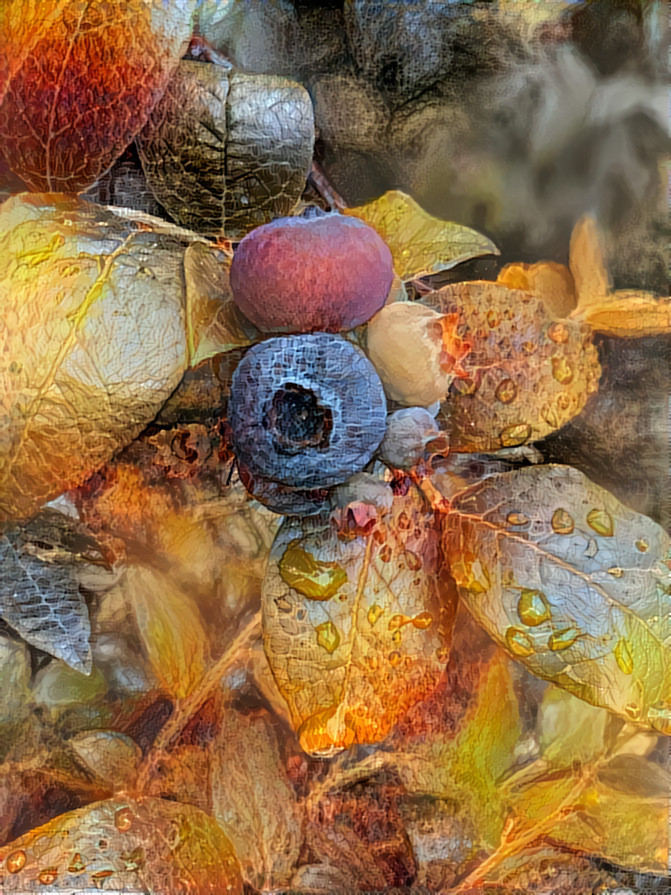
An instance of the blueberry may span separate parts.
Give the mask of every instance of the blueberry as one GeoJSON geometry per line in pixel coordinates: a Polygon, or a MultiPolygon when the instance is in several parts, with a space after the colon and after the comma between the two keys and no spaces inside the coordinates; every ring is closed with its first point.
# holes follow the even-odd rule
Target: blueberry
{"type": "Polygon", "coordinates": [[[321,512],[324,508],[330,492],[326,489],[297,489],[251,472],[248,466],[238,461],[238,469],[241,481],[251,496],[274,513],[291,516],[307,516],[321,512]]]}
{"type": "Polygon", "coordinates": [[[359,349],[341,337],[324,333],[273,338],[252,347],[237,367],[233,377],[229,405],[229,419],[233,433],[233,444],[240,462],[249,468],[251,474],[300,489],[324,488],[342,482],[365,466],[383,438],[386,424],[386,401],[382,384],[373,366],[359,349]]]}

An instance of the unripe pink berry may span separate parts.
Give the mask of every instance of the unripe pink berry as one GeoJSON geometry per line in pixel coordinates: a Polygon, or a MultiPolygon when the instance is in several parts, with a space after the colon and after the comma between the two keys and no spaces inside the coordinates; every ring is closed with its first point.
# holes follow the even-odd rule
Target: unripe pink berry
{"type": "Polygon", "coordinates": [[[332,213],[310,218],[300,217],[281,218],[252,230],[239,244],[232,262],[230,278],[234,299],[242,311],[260,330],[268,332],[301,332],[320,331],[335,332],[350,329],[367,321],[384,305],[394,277],[391,251],[374,229],[356,218],[332,213]]]}

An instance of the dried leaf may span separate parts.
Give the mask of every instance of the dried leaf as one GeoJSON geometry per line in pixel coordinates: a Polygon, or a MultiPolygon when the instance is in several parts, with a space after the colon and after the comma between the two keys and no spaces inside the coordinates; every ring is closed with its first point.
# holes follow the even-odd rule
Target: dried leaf
{"type": "Polygon", "coordinates": [[[622,290],[611,293],[598,300],[591,301],[586,307],[578,308],[574,316],[595,330],[610,336],[626,338],[636,338],[671,333],[671,299],[667,297],[657,297],[649,293],[629,290],[622,290]]]}
{"type": "Polygon", "coordinates": [[[572,232],[569,251],[569,266],[575,285],[575,294],[578,308],[582,309],[602,300],[610,291],[610,283],[605,261],[605,254],[603,246],[603,236],[595,218],[590,215],[585,215],[576,224],[572,232]]]}
{"type": "Polygon", "coordinates": [[[178,699],[187,696],[201,680],[207,667],[208,653],[208,639],[197,604],[182,590],[176,585],[172,577],[146,567],[132,566],[126,571],[125,589],[136,616],[139,631],[152,668],[169,695],[178,699]]]}
{"type": "Polygon", "coordinates": [[[607,764],[600,770],[598,775],[600,782],[616,792],[622,792],[643,799],[667,799],[671,790],[671,773],[665,768],[648,758],[642,756],[625,753],[613,756],[607,764]]]}
{"type": "Polygon", "coordinates": [[[230,709],[224,717],[221,730],[213,746],[212,759],[212,786],[213,814],[233,844],[242,866],[245,879],[258,889],[277,889],[287,885],[296,869],[302,839],[301,824],[296,798],[279,755],[278,740],[268,715],[242,715],[230,709]]]}
{"type": "Polygon", "coordinates": [[[92,730],[78,733],[69,740],[68,744],[77,757],[96,778],[113,789],[117,789],[125,785],[129,786],[134,777],[142,754],[140,748],[130,737],[113,730],[92,730]]]}
{"type": "Polygon", "coordinates": [[[516,263],[507,265],[498,273],[497,282],[510,288],[533,293],[541,299],[552,316],[562,319],[575,309],[574,281],[568,268],[554,262],[540,262],[535,264],[516,263]]]}
{"type": "Polygon", "coordinates": [[[450,434],[450,446],[453,451],[494,451],[530,443],[561,427],[581,411],[591,394],[596,391],[600,370],[598,356],[589,328],[571,320],[554,321],[540,297],[486,280],[452,284],[425,296],[422,301],[441,313],[456,315],[455,335],[471,345],[471,352],[460,362],[465,375],[453,380],[444,409],[450,434]]]}
{"type": "Polygon", "coordinates": [[[91,670],[91,655],[89,640],[91,631],[87,605],[80,592],[73,555],[59,554],[47,561],[31,553],[31,542],[19,529],[0,536],[0,616],[30,644],[64,661],[77,671],[88,674],[91,670]]]}
{"type": "Polygon", "coordinates": [[[575,469],[563,466],[529,467],[490,477],[456,496],[446,522],[445,549],[461,596],[469,610],[494,639],[536,675],[552,681],[587,702],[607,708],[628,720],[671,733],[671,615],[669,611],[671,543],[661,526],[626,507],[575,469]]]}
{"type": "Polygon", "coordinates": [[[451,622],[447,585],[440,575],[441,561],[435,520],[413,487],[405,496],[395,498],[392,510],[363,535],[339,537],[336,527],[323,517],[285,520],[275,539],[263,589],[264,644],[268,660],[282,695],[288,703],[302,746],[308,753],[331,754],[357,742],[376,742],[383,739],[397,719],[435,688],[447,659],[447,637],[451,622]]]}
{"type": "Polygon", "coordinates": [[[124,891],[187,892],[196,895],[210,893],[216,880],[216,891],[230,895],[242,895],[243,887],[239,864],[230,842],[212,818],[192,806],[151,798],[137,799],[117,799],[94,803],[59,816],[0,849],[0,888],[5,892],[38,892],[51,891],[82,891],[101,887],[124,891]]]}
{"type": "Polygon", "coordinates": [[[0,135],[3,151],[12,168],[34,190],[77,192],[91,185],[118,157],[145,123],[152,108],[162,94],[190,36],[195,0],[169,0],[160,4],[148,4],[142,0],[118,0],[112,4],[97,0],[8,0],[0,13],[0,135]]]}
{"type": "Polygon", "coordinates": [[[198,238],[146,215],[107,209],[72,198],[23,194],[6,201],[0,209],[0,332],[4,348],[0,365],[0,460],[0,517],[30,515],[45,501],[80,482],[141,431],[178,383],[187,363],[184,311],[183,257],[185,245],[198,238]]]}
{"type": "Polygon", "coordinates": [[[402,280],[410,280],[453,268],[464,261],[490,254],[499,255],[498,250],[491,241],[476,231],[460,224],[442,221],[427,213],[411,197],[400,191],[391,191],[361,207],[345,209],[344,213],[358,217],[376,230],[388,245],[392,253],[395,270],[402,280]]]}
{"type": "Polygon", "coordinates": [[[187,307],[186,320],[190,365],[194,366],[218,354],[249,345],[256,335],[256,330],[244,317],[233,300],[229,282],[230,260],[224,253],[205,243],[194,243],[187,248],[184,257],[184,269],[187,307]]]}
{"type": "Polygon", "coordinates": [[[279,77],[233,73],[226,67],[183,60],[162,99],[151,114],[148,124],[137,138],[139,153],[147,179],[156,197],[174,218],[184,225],[204,233],[240,238],[254,227],[291,212],[302,194],[312,159],[314,125],[311,102],[306,90],[298,84],[279,77]]]}

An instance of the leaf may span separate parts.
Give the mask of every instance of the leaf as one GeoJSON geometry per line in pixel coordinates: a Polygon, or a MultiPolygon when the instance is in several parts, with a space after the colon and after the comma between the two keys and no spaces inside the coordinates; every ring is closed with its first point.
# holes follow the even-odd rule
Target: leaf
{"type": "Polygon", "coordinates": [[[186,244],[199,238],[141,213],[107,209],[74,198],[24,194],[9,200],[0,207],[0,331],[4,348],[0,364],[0,517],[27,516],[52,497],[79,483],[142,430],[178,383],[187,363],[184,311],[183,257],[186,244]]]}
{"type": "Polygon", "coordinates": [[[130,785],[136,773],[142,753],[139,747],[130,737],[113,730],[93,730],[79,732],[69,740],[68,744],[76,756],[97,779],[115,789],[130,785]]]}
{"type": "Polygon", "coordinates": [[[577,310],[574,316],[595,330],[610,336],[625,338],[635,338],[665,334],[671,332],[671,299],[667,297],[657,297],[649,293],[630,290],[621,290],[609,294],[601,299],[592,301],[586,306],[577,310]]]}
{"type": "Polygon", "coordinates": [[[147,567],[131,566],[126,571],[125,589],[136,616],[139,632],[153,670],[169,695],[178,699],[185,697],[199,684],[206,670],[208,655],[208,636],[203,625],[198,607],[188,594],[175,585],[172,577],[147,567]]]}
{"type": "Polygon", "coordinates": [[[589,703],[609,709],[626,719],[671,733],[671,615],[669,611],[671,542],[661,527],[648,518],[630,510],[575,469],[566,466],[524,467],[514,472],[491,476],[454,497],[446,523],[445,551],[464,604],[494,639],[535,675],[550,680],[589,703]]]}
{"type": "Polygon", "coordinates": [[[584,764],[607,753],[621,724],[616,717],[604,709],[589,704],[575,697],[565,690],[550,685],[546,690],[539,711],[537,731],[543,759],[553,765],[558,766],[569,767],[575,762],[584,764]]]}
{"type": "Polygon", "coordinates": [[[187,248],[184,257],[184,269],[187,307],[186,320],[190,365],[194,366],[218,354],[249,345],[256,337],[256,330],[244,317],[233,300],[229,282],[230,260],[223,252],[203,243],[194,243],[187,248]]]}
{"type": "Polygon", "coordinates": [[[239,864],[230,842],[212,818],[192,806],[151,798],[137,799],[118,798],[91,804],[62,815],[22,836],[0,849],[0,886],[4,892],[37,892],[52,891],[83,891],[100,887],[120,891],[184,892],[196,895],[211,893],[214,880],[218,891],[230,895],[242,895],[243,887],[239,864]]]}
{"type": "Polygon", "coordinates": [[[444,407],[452,450],[489,452],[530,443],[546,436],[580,413],[592,393],[596,391],[601,369],[589,329],[572,320],[554,320],[540,297],[486,280],[451,284],[423,297],[422,303],[442,313],[455,315],[454,329],[457,337],[471,346],[470,353],[460,361],[464,374],[453,381],[444,407]]]}
{"type": "Polygon", "coordinates": [[[74,669],[86,674],[90,673],[92,660],[89,640],[91,631],[87,605],[80,592],[73,558],[61,555],[53,561],[45,561],[30,553],[30,541],[17,530],[0,536],[0,617],[30,644],[64,661],[74,669]]]}
{"type": "Polygon", "coordinates": [[[541,262],[534,264],[515,263],[507,265],[501,269],[496,281],[510,288],[530,292],[539,297],[553,317],[562,318],[568,315],[575,307],[574,281],[568,268],[554,262],[541,262]]]}
{"type": "Polygon", "coordinates": [[[212,786],[213,814],[233,844],[240,860],[246,880],[257,889],[279,889],[288,884],[297,866],[302,839],[301,822],[296,798],[280,756],[277,737],[269,715],[241,714],[229,708],[212,750],[212,786]]]}
{"type": "Polygon", "coordinates": [[[447,659],[447,638],[451,622],[448,586],[441,576],[439,540],[434,521],[417,491],[411,487],[405,497],[396,497],[391,512],[377,521],[366,535],[339,537],[335,526],[322,516],[304,520],[286,518],[275,539],[263,588],[264,647],[277,684],[288,705],[303,749],[311,753],[332,754],[356,742],[377,742],[383,739],[397,719],[435,688],[447,659]]]}
{"type": "Polygon", "coordinates": [[[442,221],[427,213],[410,196],[396,190],[387,192],[383,196],[360,207],[344,209],[344,213],[358,217],[375,229],[388,245],[392,253],[396,273],[405,281],[415,279],[452,268],[467,260],[491,254],[498,255],[499,251],[491,241],[476,231],[460,224],[442,221]]]}
{"type": "Polygon", "coordinates": [[[164,91],[189,38],[195,0],[168,0],[160,4],[148,4],[140,0],[119,0],[111,4],[98,0],[7,0],[0,14],[0,137],[4,153],[12,168],[33,190],[76,192],[87,188],[113,163],[143,126],[151,110],[164,91]]]}
{"type": "Polygon", "coordinates": [[[147,125],[136,140],[146,177],[156,197],[176,221],[200,232],[239,239],[254,227],[291,212],[302,194],[311,164],[314,136],[312,105],[306,90],[298,84],[279,77],[232,72],[224,66],[182,60],[164,96],[154,109],[147,125]]]}
{"type": "Polygon", "coordinates": [[[572,232],[569,251],[569,267],[574,280],[577,308],[582,309],[602,300],[610,291],[610,284],[605,262],[605,254],[603,244],[603,237],[596,219],[590,215],[584,215],[576,224],[572,232]]]}
{"type": "Polygon", "coordinates": [[[639,755],[625,754],[614,755],[610,760],[599,772],[599,781],[613,790],[635,796],[642,799],[666,799],[671,791],[671,773],[665,768],[651,760],[639,755]]]}

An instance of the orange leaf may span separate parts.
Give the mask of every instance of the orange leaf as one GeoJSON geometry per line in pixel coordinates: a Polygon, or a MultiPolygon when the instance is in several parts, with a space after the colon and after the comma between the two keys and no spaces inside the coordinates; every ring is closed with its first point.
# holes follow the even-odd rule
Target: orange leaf
{"type": "Polygon", "coordinates": [[[557,317],[566,317],[575,307],[576,301],[574,291],[574,283],[570,271],[565,266],[552,262],[541,262],[534,264],[517,263],[506,265],[498,275],[497,282],[512,288],[530,292],[540,297],[550,312],[557,317]]]}
{"type": "Polygon", "coordinates": [[[572,232],[569,251],[569,268],[575,283],[575,292],[578,307],[583,308],[603,298],[610,290],[609,278],[605,263],[605,254],[603,246],[603,236],[594,217],[585,214],[576,224],[572,232]]]}
{"type": "Polygon", "coordinates": [[[642,337],[669,333],[671,329],[671,299],[667,297],[657,297],[649,293],[629,290],[616,291],[610,295],[579,309],[574,316],[585,322],[593,329],[611,336],[624,337],[642,337]]]}

